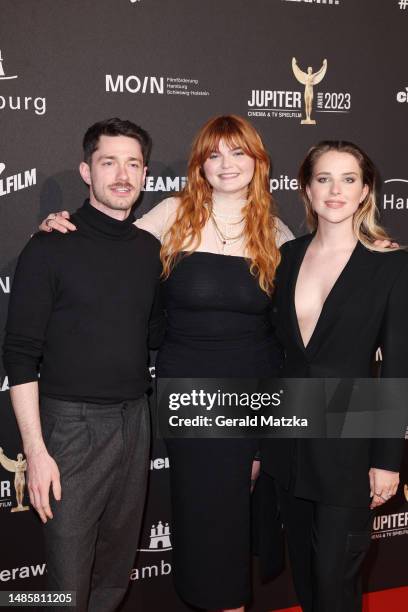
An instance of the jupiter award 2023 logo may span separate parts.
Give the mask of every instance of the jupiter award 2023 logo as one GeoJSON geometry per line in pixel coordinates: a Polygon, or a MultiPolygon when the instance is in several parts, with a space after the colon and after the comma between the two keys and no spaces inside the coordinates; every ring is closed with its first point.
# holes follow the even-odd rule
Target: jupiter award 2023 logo
{"type": "Polygon", "coordinates": [[[346,114],[351,111],[351,92],[334,92],[322,91],[317,87],[325,78],[328,68],[328,60],[323,58],[321,66],[315,69],[309,65],[304,69],[302,64],[293,56],[291,64],[293,78],[297,83],[303,85],[302,89],[287,89],[281,88],[274,83],[272,89],[252,89],[248,102],[248,117],[262,117],[270,119],[297,119],[301,125],[316,125],[317,121],[316,116],[320,113],[331,113],[346,114]]]}
{"type": "Polygon", "coordinates": [[[2,448],[0,448],[0,465],[8,472],[14,474],[14,495],[17,503],[13,505],[12,487],[10,480],[0,480],[0,508],[10,508],[10,512],[20,512],[29,510],[29,506],[24,505],[25,479],[25,473],[27,466],[27,462],[23,457],[22,453],[19,452],[15,460],[6,456],[2,448]]]}

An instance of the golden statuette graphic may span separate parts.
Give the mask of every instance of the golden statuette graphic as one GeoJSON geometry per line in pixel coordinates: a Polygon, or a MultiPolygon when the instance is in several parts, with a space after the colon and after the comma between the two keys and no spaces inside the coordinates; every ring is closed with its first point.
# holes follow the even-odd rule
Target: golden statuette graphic
{"type": "Polygon", "coordinates": [[[292,57],[292,68],[294,75],[299,82],[305,86],[304,96],[305,106],[305,111],[306,119],[301,120],[301,124],[311,125],[315,125],[316,121],[311,118],[313,99],[313,86],[321,82],[326,74],[327,68],[327,59],[324,59],[322,67],[317,72],[313,72],[312,67],[308,67],[306,72],[302,71],[298,66],[296,58],[292,57]]]}
{"type": "Polygon", "coordinates": [[[408,502],[408,485],[406,484],[404,484],[404,493],[406,501],[408,502]]]}
{"type": "Polygon", "coordinates": [[[9,459],[4,453],[2,448],[0,446],[0,463],[6,470],[15,474],[14,482],[17,505],[11,509],[11,512],[20,512],[29,510],[29,506],[23,506],[25,483],[25,473],[27,466],[27,462],[19,452],[16,460],[9,459]]]}

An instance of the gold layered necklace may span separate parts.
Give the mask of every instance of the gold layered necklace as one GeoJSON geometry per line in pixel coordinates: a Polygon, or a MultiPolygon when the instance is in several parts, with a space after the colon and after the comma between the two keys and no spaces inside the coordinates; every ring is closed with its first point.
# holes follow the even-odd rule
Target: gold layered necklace
{"type": "MultiPolygon", "coordinates": [[[[229,236],[222,231],[215,218],[213,211],[210,212],[210,218],[214,228],[216,237],[217,237],[221,244],[220,252],[223,254],[225,253],[225,247],[230,246],[240,241],[244,234],[244,229],[234,236],[229,236]]],[[[240,218],[240,220],[228,225],[239,225],[244,220],[240,218]]]]}
{"type": "MultiPolygon", "coordinates": [[[[238,241],[243,237],[244,233],[244,229],[242,229],[240,233],[234,236],[228,236],[222,231],[217,222],[214,215],[213,211],[211,211],[210,216],[212,222],[217,236],[219,240],[220,240],[224,247],[228,244],[228,246],[238,241]]],[[[242,223],[243,219],[240,219],[239,221],[229,224],[232,225],[237,225],[242,223]]]]}

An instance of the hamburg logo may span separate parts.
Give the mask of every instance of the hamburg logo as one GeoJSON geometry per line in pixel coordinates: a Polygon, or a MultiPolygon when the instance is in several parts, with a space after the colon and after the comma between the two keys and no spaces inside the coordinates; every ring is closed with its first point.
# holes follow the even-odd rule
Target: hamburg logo
{"type": "Polygon", "coordinates": [[[6,75],[4,71],[3,64],[3,60],[1,50],[0,51],[0,80],[7,80],[14,79],[18,78],[18,75],[6,75]]]}
{"type": "MultiPolygon", "coordinates": [[[[0,448],[0,464],[7,471],[15,474],[14,481],[15,494],[17,503],[14,507],[11,508],[10,512],[20,512],[29,510],[29,506],[23,506],[25,485],[25,473],[27,466],[27,462],[21,453],[18,454],[16,460],[8,458],[4,453],[2,448],[0,448]]],[[[11,493],[9,485],[7,493],[9,499],[11,493]]]]}
{"type": "MultiPolygon", "coordinates": [[[[3,88],[0,97],[0,111],[6,110],[7,111],[32,111],[38,116],[46,114],[46,97],[36,97],[32,95],[3,95],[3,88]]],[[[5,71],[3,64],[4,60],[0,49],[0,81],[7,81],[13,79],[17,79],[19,75],[8,75],[5,71]]]]}
{"type": "Polygon", "coordinates": [[[153,552],[168,551],[172,549],[170,538],[170,528],[167,522],[163,525],[162,521],[158,521],[157,525],[152,525],[150,532],[150,539],[148,548],[142,548],[138,550],[141,552],[153,552]]]}
{"type": "Polygon", "coordinates": [[[384,190],[382,204],[383,210],[392,210],[399,211],[408,209],[408,180],[401,178],[392,178],[384,181],[384,190]]]}

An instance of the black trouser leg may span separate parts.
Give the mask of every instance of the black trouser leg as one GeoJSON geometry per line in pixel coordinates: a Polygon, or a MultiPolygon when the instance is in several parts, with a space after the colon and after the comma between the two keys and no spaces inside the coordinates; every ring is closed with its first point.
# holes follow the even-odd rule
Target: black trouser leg
{"type": "Polygon", "coordinates": [[[129,584],[130,571],[135,560],[144,508],[148,473],[150,420],[147,405],[143,409],[139,409],[140,414],[135,414],[131,408],[124,417],[123,426],[124,450],[117,472],[117,477],[113,491],[100,521],[98,537],[96,545],[95,564],[93,569],[91,594],[87,612],[106,612],[115,610],[124,597],[129,584]]]}
{"type": "Polygon", "coordinates": [[[150,433],[148,409],[145,398],[129,402],[107,406],[84,403],[63,402],[46,398],[41,403],[42,428],[47,448],[56,461],[61,474],[62,498],[60,502],[52,502],[54,518],[44,526],[48,574],[47,588],[51,590],[75,590],[77,598],[76,611],[113,612],[124,595],[129,583],[129,575],[136,552],[146,487],[150,433]]]}
{"type": "Polygon", "coordinates": [[[279,487],[279,496],[283,519],[285,525],[295,588],[304,612],[359,612],[362,608],[361,584],[360,573],[362,563],[369,546],[372,522],[372,513],[369,508],[355,508],[332,506],[298,498],[279,487]]]}

